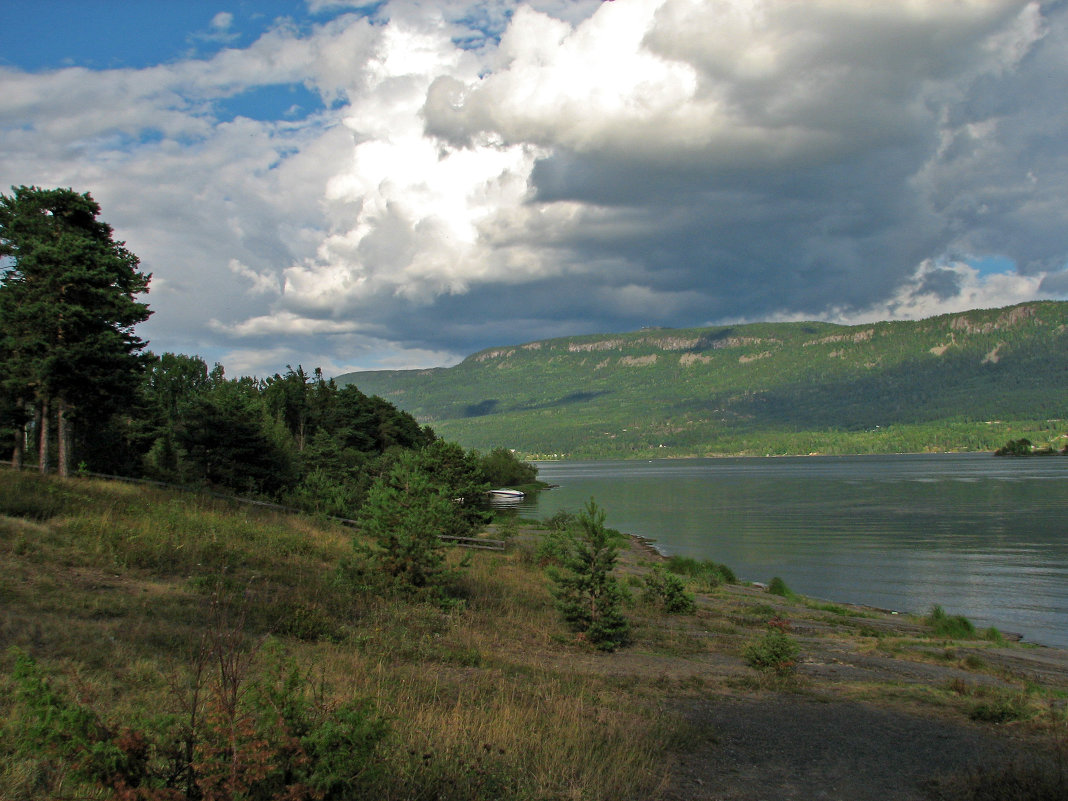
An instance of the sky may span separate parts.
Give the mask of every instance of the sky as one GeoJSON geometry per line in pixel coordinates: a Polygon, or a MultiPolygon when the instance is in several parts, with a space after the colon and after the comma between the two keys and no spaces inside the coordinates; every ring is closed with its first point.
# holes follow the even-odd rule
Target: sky
{"type": "Polygon", "coordinates": [[[1015,0],[568,0],[212,0],[0,0],[0,193],[14,186],[68,187],[94,195],[106,220],[153,277],[147,300],[155,314],[137,330],[155,353],[180,352],[224,364],[228,374],[267,376],[299,364],[335,375],[354,370],[445,367],[482,348],[585,333],[807,319],[846,323],[903,319],[1068,295],[1068,3],[1015,0]]]}

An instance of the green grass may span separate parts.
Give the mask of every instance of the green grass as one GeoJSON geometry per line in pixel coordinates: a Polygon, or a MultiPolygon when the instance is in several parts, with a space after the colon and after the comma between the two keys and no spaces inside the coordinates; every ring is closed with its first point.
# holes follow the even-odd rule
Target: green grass
{"type": "Polygon", "coordinates": [[[688,577],[699,591],[707,592],[723,584],[732,584],[737,583],[737,578],[734,572],[729,566],[707,559],[699,560],[689,557],[674,555],[667,559],[666,564],[667,569],[673,573],[688,577]]]}

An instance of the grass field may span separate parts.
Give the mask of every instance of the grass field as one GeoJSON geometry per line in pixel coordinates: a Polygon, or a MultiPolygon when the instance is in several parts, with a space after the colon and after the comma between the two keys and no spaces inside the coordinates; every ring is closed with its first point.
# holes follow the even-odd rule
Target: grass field
{"type": "Polygon", "coordinates": [[[635,642],[619,653],[600,653],[561,624],[539,554],[542,526],[506,524],[493,533],[513,534],[507,553],[449,550],[450,562],[462,567],[448,603],[418,602],[352,582],[354,532],[326,521],[281,514],[205,497],[87,479],[60,480],[0,471],[0,610],[0,722],[0,797],[7,799],[108,798],[645,799],[666,792],[676,756],[710,739],[696,734],[677,712],[682,700],[729,694],[833,693],[967,718],[1024,721],[1030,732],[1063,728],[1064,675],[1047,681],[1015,680],[996,658],[1011,646],[977,634],[962,644],[936,634],[922,620],[888,622],[871,613],[724,584],[724,572],[692,564],[679,569],[698,605],[686,614],[670,616],[643,598],[643,577],[659,559],[632,542],[618,570],[628,592],[635,642]],[[931,683],[921,671],[918,686],[864,680],[828,688],[805,674],[848,647],[866,659],[906,660],[927,670],[970,670],[980,682],[931,683]],[[770,672],[749,667],[746,654],[769,648],[768,631],[798,639],[802,669],[780,664],[770,672]],[[194,761],[211,792],[185,793],[178,771],[194,761]],[[337,749],[353,756],[340,766],[327,759],[337,749]]]}

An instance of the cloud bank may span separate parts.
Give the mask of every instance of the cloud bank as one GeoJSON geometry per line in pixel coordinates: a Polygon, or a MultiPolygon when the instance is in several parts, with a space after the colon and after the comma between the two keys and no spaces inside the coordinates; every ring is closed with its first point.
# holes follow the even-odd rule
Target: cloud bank
{"type": "MultiPolygon", "coordinates": [[[[0,67],[0,183],[72,186],[93,192],[107,218],[154,276],[150,301],[156,313],[145,329],[153,347],[217,357],[233,372],[271,373],[298,361],[332,370],[446,365],[479,348],[574,333],[765,319],[863,320],[910,317],[1068,294],[1068,111],[1060,95],[1068,82],[1068,9],[1063,4],[1004,0],[811,0],[689,0],[389,2],[371,12],[319,0],[274,23],[250,45],[137,69],[24,71],[0,67]],[[234,111],[258,92],[269,92],[277,111],[258,115],[234,111]]],[[[203,35],[236,42],[234,14],[222,11],[206,19],[203,35]]]]}

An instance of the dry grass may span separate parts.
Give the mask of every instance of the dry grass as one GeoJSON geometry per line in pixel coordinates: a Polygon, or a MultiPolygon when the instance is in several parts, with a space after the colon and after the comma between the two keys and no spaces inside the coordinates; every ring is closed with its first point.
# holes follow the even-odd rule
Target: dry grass
{"type": "MultiPolygon", "coordinates": [[[[777,598],[748,587],[720,586],[699,594],[696,614],[665,616],[637,596],[625,611],[634,625],[635,645],[609,656],[587,646],[563,627],[535,550],[537,532],[524,526],[506,553],[450,551],[451,564],[466,563],[453,589],[453,604],[417,603],[339,581],[338,564],[354,556],[350,529],[211,499],[96,481],[58,481],[0,472],[0,589],[0,641],[30,653],[60,688],[111,718],[150,726],[174,707],[176,694],[205,630],[212,626],[211,597],[222,593],[249,649],[272,635],[330,698],[368,698],[389,721],[391,733],[375,756],[383,768],[372,796],[384,799],[653,799],[667,778],[668,753],[688,737],[686,725],[662,709],[678,709],[678,700],[723,692],[834,694],[957,719],[1016,714],[1014,726],[1064,735],[1066,686],[1036,687],[1007,672],[990,655],[1003,644],[970,639],[966,645],[923,635],[921,623],[858,609],[777,598]],[[851,657],[917,665],[917,676],[935,666],[1005,683],[1003,688],[913,680],[846,678],[830,683],[807,676],[805,664],[851,657]],[[798,676],[764,676],[744,666],[745,644],[765,631],[769,620],[787,618],[803,638],[798,676]]],[[[40,784],[47,767],[38,758],[17,752],[7,737],[0,742],[0,797],[31,800],[53,797],[55,788],[40,784]]],[[[13,720],[12,651],[0,652],[0,721],[13,720]]],[[[621,557],[624,576],[640,576],[656,559],[634,543],[621,557]]]]}
{"type": "MultiPolygon", "coordinates": [[[[30,653],[59,688],[113,720],[150,722],[176,705],[175,691],[210,620],[210,595],[223,589],[250,648],[271,632],[332,697],[367,697],[390,722],[391,734],[378,755],[385,768],[374,791],[377,798],[560,798],[611,799],[649,796],[664,778],[662,754],[672,726],[655,707],[593,672],[573,673],[565,668],[569,654],[586,658],[593,652],[563,637],[545,579],[520,546],[508,554],[451,552],[451,561],[470,560],[455,589],[462,602],[446,607],[351,591],[336,579],[336,564],[353,555],[350,531],[308,520],[206,499],[101,482],[53,481],[0,473],[0,504],[23,516],[0,518],[0,551],[8,568],[0,578],[5,613],[0,628],[4,643],[30,653]]],[[[47,798],[57,787],[41,784],[44,765],[1,747],[0,798],[47,798]]],[[[0,716],[8,720],[14,711],[9,678],[15,652],[0,654],[0,716]]]]}

